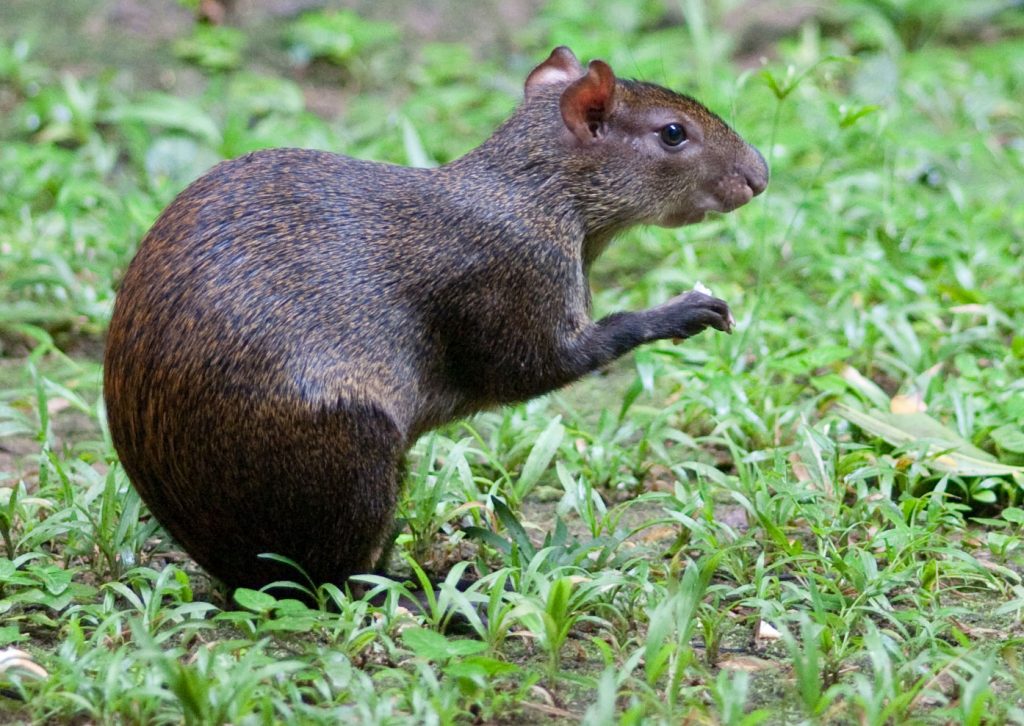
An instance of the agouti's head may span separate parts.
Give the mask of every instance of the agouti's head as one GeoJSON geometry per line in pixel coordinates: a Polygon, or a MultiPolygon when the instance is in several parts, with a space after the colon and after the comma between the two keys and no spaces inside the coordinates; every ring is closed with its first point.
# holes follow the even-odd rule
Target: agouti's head
{"type": "Polygon", "coordinates": [[[577,180],[576,195],[582,197],[593,227],[610,231],[637,223],[673,227],[699,222],[709,212],[730,212],[766,189],[769,173],[763,157],[716,115],[694,99],[650,83],[617,79],[608,64],[594,59],[585,71],[569,48],[559,46],[526,79],[524,108],[559,128],[553,143],[558,146],[564,165],[577,180]]]}

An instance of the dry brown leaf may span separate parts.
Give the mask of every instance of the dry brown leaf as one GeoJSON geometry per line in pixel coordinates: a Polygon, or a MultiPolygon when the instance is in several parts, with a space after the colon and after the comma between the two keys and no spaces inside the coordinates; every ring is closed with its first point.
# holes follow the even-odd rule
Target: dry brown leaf
{"type": "Polygon", "coordinates": [[[971,314],[982,315],[986,314],[990,311],[986,306],[974,303],[976,304],[964,304],[950,307],[950,312],[961,314],[971,314]]]}
{"type": "Polygon", "coordinates": [[[28,653],[15,648],[8,648],[0,651],[0,673],[9,674],[27,675],[37,679],[43,679],[48,677],[48,672],[36,663],[28,653]]]}
{"type": "Polygon", "coordinates": [[[47,410],[50,415],[56,414],[70,407],[70,403],[67,399],[59,397],[48,398],[46,405],[47,410]]]}
{"type": "Polygon", "coordinates": [[[1002,640],[1009,637],[1009,633],[1003,630],[973,625],[966,623],[955,618],[950,618],[951,623],[962,632],[972,638],[977,639],[998,639],[1002,640]]]}
{"type": "MultiPolygon", "coordinates": [[[[544,700],[549,707],[556,707],[556,701],[552,693],[547,689],[539,685],[533,685],[530,689],[531,693],[538,696],[544,700]]],[[[533,705],[539,705],[538,703],[533,705]]]]}
{"type": "Polygon", "coordinates": [[[725,504],[715,506],[714,511],[715,520],[719,523],[741,531],[746,530],[749,526],[749,521],[747,512],[742,506],[736,505],[725,504]]]}
{"type": "Polygon", "coordinates": [[[517,637],[521,638],[525,641],[532,639],[539,639],[538,635],[530,631],[524,630],[516,630],[508,632],[508,637],[517,637]]]}
{"type": "Polygon", "coordinates": [[[679,530],[676,526],[658,526],[652,527],[644,531],[640,538],[644,542],[649,544],[671,539],[675,539],[678,535],[679,530]]]}
{"type": "Polygon", "coordinates": [[[788,459],[791,465],[793,473],[799,483],[804,483],[811,482],[812,479],[808,470],[796,452],[789,453],[788,459]]]}
{"type": "Polygon", "coordinates": [[[723,658],[718,661],[719,668],[735,671],[756,672],[772,668],[777,668],[779,664],[771,660],[759,658],[755,656],[741,655],[736,655],[723,658]]]}
{"type": "Polygon", "coordinates": [[[669,468],[659,464],[654,464],[649,467],[644,478],[644,486],[647,491],[652,491],[670,493],[674,492],[676,481],[676,477],[669,468]]]}
{"type": "Polygon", "coordinates": [[[581,720],[581,715],[570,711],[552,706],[524,701],[519,704],[526,708],[534,710],[552,717],[568,719],[572,721],[577,721],[581,720]]]}
{"type": "Polygon", "coordinates": [[[915,391],[908,394],[900,394],[893,397],[890,402],[890,412],[896,414],[901,414],[922,413],[927,411],[927,406],[924,401],[922,392],[915,391]]]}
{"type": "Polygon", "coordinates": [[[975,558],[979,564],[985,569],[1005,575],[1006,571],[1006,568],[986,558],[983,553],[979,553],[979,556],[975,558]]]}

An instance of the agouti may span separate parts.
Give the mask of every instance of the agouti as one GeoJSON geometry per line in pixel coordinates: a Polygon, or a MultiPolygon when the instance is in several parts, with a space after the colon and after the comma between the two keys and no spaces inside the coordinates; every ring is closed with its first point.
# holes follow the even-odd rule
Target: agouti
{"type": "Polygon", "coordinates": [[[371,571],[391,534],[406,452],[419,435],[443,423],[496,404],[521,401],[566,385],[647,341],[694,336],[707,327],[729,332],[731,315],[725,302],[693,290],[642,312],[618,312],[594,322],[590,318],[589,266],[614,235],[634,225],[682,226],[743,205],[767,186],[768,170],[762,156],[699,102],[653,84],[617,79],[608,65],[595,59],[585,70],[570,50],[561,46],[527,76],[524,102],[487,141],[458,160],[433,170],[404,168],[312,150],[270,149],[219,164],[178,196],[147,233],[120,286],[106,349],[104,389],[112,439],[128,476],[155,516],[201,566],[231,587],[258,587],[278,579],[301,579],[294,570],[257,555],[274,552],[298,562],[315,581],[342,583],[351,575],[371,571]]]}

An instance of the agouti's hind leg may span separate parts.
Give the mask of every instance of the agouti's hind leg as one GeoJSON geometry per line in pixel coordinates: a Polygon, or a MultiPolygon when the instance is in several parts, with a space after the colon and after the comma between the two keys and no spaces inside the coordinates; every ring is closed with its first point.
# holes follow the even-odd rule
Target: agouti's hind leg
{"type": "Polygon", "coordinates": [[[222,424],[214,450],[200,460],[216,462],[217,470],[208,472],[210,478],[219,475],[221,486],[208,497],[205,510],[216,514],[205,522],[180,522],[179,536],[207,569],[231,586],[259,587],[276,580],[304,581],[299,571],[258,555],[272,552],[297,562],[316,585],[329,582],[342,586],[351,575],[371,573],[393,529],[405,440],[389,415],[377,406],[342,401],[331,408],[274,410],[265,416],[240,417],[236,425],[222,424]]]}
{"type": "Polygon", "coordinates": [[[315,581],[343,583],[349,576],[373,572],[382,557],[392,547],[395,531],[395,514],[403,469],[404,439],[390,417],[374,406],[346,404],[332,414],[332,424],[322,429],[316,446],[307,441],[305,454],[314,462],[319,459],[327,463],[324,471],[314,472],[309,482],[321,489],[311,497],[311,506],[319,510],[320,536],[306,538],[306,560],[315,581]]]}

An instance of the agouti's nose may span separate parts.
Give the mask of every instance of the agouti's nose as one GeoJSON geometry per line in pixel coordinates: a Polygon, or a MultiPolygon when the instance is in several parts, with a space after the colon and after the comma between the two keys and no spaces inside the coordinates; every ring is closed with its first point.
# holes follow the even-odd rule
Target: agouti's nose
{"type": "Polygon", "coordinates": [[[747,158],[736,166],[736,172],[743,176],[755,197],[763,192],[767,185],[769,177],[768,167],[762,154],[755,147],[747,145],[747,158]]]}

